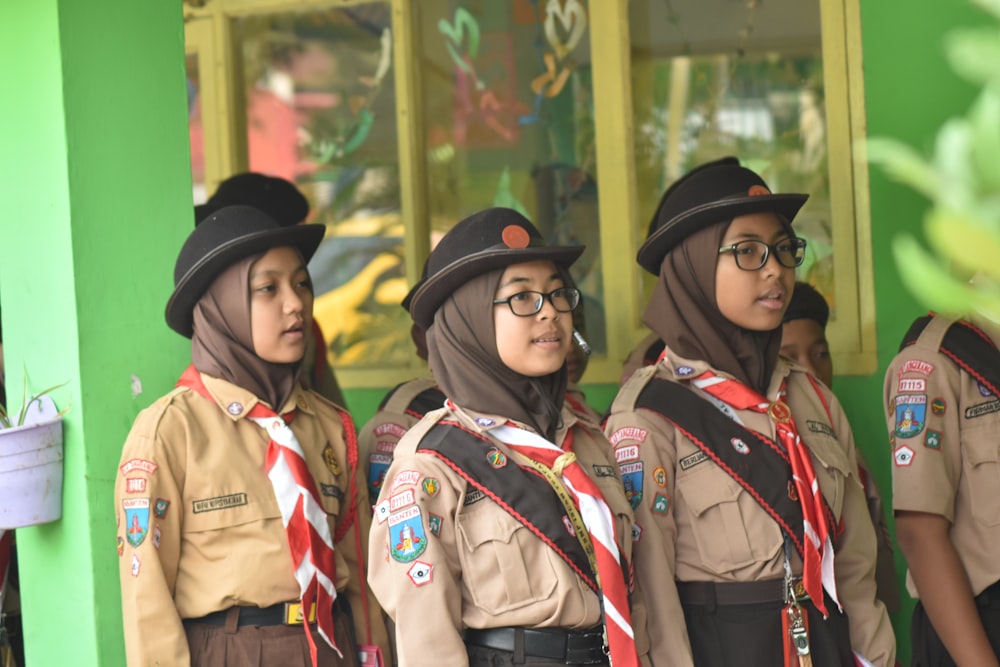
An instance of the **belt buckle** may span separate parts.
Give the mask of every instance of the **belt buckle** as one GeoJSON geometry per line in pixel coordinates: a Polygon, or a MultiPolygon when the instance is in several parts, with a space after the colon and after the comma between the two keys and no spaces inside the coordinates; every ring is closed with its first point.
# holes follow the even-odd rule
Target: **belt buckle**
{"type": "MultiPolygon", "coordinates": [[[[303,605],[299,602],[289,602],[284,604],[284,610],[283,623],[287,625],[302,625],[304,621],[303,614],[303,605]]],[[[313,623],[316,619],[316,602],[310,604],[308,623],[313,623]]]]}
{"type": "Polygon", "coordinates": [[[566,637],[566,650],[563,664],[576,665],[602,665],[607,663],[607,653],[604,647],[603,633],[592,632],[590,633],[568,633],[566,637]]]}

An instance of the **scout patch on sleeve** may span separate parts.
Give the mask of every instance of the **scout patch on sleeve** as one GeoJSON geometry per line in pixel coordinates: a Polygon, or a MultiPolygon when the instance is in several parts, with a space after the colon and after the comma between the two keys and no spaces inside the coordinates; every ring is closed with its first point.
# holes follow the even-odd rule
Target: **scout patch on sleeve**
{"type": "Polygon", "coordinates": [[[922,393],[926,392],[926,379],[922,378],[899,378],[897,390],[901,393],[922,393]]]}
{"type": "Polygon", "coordinates": [[[193,513],[199,513],[227,509],[240,506],[244,506],[248,504],[247,493],[236,493],[207,499],[193,500],[192,503],[193,513]]]}
{"type": "Polygon", "coordinates": [[[909,394],[905,395],[898,395],[895,399],[895,412],[896,416],[895,427],[895,433],[898,437],[906,439],[914,437],[924,430],[926,418],[927,395],[923,394],[909,394]]]}
{"type": "Polygon", "coordinates": [[[122,464],[120,467],[121,474],[125,476],[134,471],[142,471],[149,475],[153,475],[158,467],[158,464],[145,459],[134,458],[122,464]]]}
{"type": "Polygon", "coordinates": [[[440,489],[440,483],[436,478],[428,477],[422,481],[422,489],[428,496],[433,497],[439,493],[440,489]]]}
{"type": "Polygon", "coordinates": [[[942,433],[929,429],[928,430],[925,439],[925,446],[932,449],[940,449],[942,433]]]}
{"type": "Polygon", "coordinates": [[[638,443],[644,442],[648,435],[648,431],[644,429],[636,427],[622,427],[613,432],[609,439],[612,446],[616,446],[621,442],[627,440],[634,441],[638,443]]]}
{"type": "Polygon", "coordinates": [[[903,374],[911,372],[919,373],[927,376],[931,375],[935,367],[931,363],[921,360],[916,360],[912,359],[904,362],[899,371],[899,375],[901,378],[903,374]]]}
{"type": "Polygon", "coordinates": [[[158,525],[154,528],[152,541],[154,548],[159,549],[160,548],[161,538],[161,529],[158,525]]]}
{"type": "Polygon", "coordinates": [[[913,450],[906,446],[901,446],[895,450],[893,454],[895,465],[899,467],[905,467],[911,465],[915,454],[913,450]]]}
{"type": "Polygon", "coordinates": [[[393,480],[390,489],[390,493],[394,493],[399,487],[407,485],[416,485],[419,481],[421,477],[421,472],[414,470],[403,470],[398,473],[393,480]]]}
{"type": "Polygon", "coordinates": [[[142,477],[134,478],[136,477],[126,477],[126,493],[132,494],[145,492],[147,483],[147,479],[142,477]]]}
{"type": "Polygon", "coordinates": [[[669,499],[667,495],[656,493],[652,505],[652,511],[661,514],[666,514],[669,508],[669,499]]]}
{"type": "Polygon", "coordinates": [[[126,538],[130,545],[136,548],[143,542],[148,532],[150,498],[130,498],[122,501],[125,514],[126,538]]]}
{"type": "Polygon", "coordinates": [[[387,471],[393,460],[391,454],[373,453],[369,457],[369,464],[368,479],[369,493],[371,498],[377,498],[383,484],[387,471]]]}
{"type": "Polygon", "coordinates": [[[942,398],[939,397],[932,400],[930,406],[932,414],[936,416],[943,416],[946,411],[946,401],[942,398]]]}
{"type": "Polygon", "coordinates": [[[407,429],[401,425],[391,422],[386,422],[376,425],[374,430],[374,434],[376,437],[386,435],[390,435],[400,439],[406,434],[407,429]]]}
{"type": "Polygon", "coordinates": [[[657,486],[662,488],[666,486],[667,479],[667,475],[665,470],[662,466],[654,468],[653,475],[654,482],[657,486]]]}
{"type": "Polygon", "coordinates": [[[155,517],[160,518],[165,518],[171,501],[161,498],[157,498],[154,505],[154,513],[155,517]]]}
{"type": "Polygon", "coordinates": [[[399,493],[391,496],[389,500],[389,507],[390,513],[394,513],[407,506],[415,504],[416,501],[414,491],[413,489],[407,489],[399,493]]]}
{"type": "Polygon", "coordinates": [[[119,535],[116,540],[118,557],[121,557],[124,552],[124,548],[125,540],[119,535]]]}
{"type": "Polygon", "coordinates": [[[641,526],[636,522],[632,527],[631,533],[633,543],[638,543],[641,539],[642,534],[642,530],[641,526]]]}
{"type": "Polygon", "coordinates": [[[401,563],[407,563],[416,559],[425,551],[427,544],[420,508],[415,504],[389,516],[389,530],[390,552],[393,559],[401,563]]]}
{"type": "Polygon", "coordinates": [[[629,501],[633,509],[637,508],[641,502],[643,494],[643,461],[637,461],[619,465],[626,497],[629,501]]]}
{"type": "Polygon", "coordinates": [[[432,513],[430,513],[428,519],[428,525],[430,532],[436,536],[439,536],[442,524],[442,517],[432,513]]]}
{"type": "Polygon", "coordinates": [[[131,562],[131,575],[134,577],[138,577],[139,573],[140,573],[141,563],[137,555],[133,552],[131,562]]]}
{"type": "Polygon", "coordinates": [[[433,565],[422,561],[417,561],[407,570],[407,575],[415,586],[421,586],[430,583],[432,580],[433,565]]]}

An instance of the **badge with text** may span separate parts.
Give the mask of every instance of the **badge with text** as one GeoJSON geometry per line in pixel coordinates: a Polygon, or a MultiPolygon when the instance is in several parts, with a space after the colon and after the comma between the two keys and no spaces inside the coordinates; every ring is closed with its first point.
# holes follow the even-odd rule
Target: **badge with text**
{"type": "Polygon", "coordinates": [[[389,516],[389,529],[390,551],[392,558],[398,562],[405,563],[413,561],[425,551],[427,544],[420,507],[413,505],[389,516]]]}
{"type": "Polygon", "coordinates": [[[637,508],[641,502],[643,495],[643,462],[641,461],[620,464],[620,471],[626,495],[633,509],[637,508]]]}
{"type": "Polygon", "coordinates": [[[914,437],[924,430],[926,417],[927,397],[923,394],[898,395],[895,400],[895,433],[898,437],[906,439],[914,437]]]}
{"type": "Polygon", "coordinates": [[[148,532],[150,500],[149,498],[134,498],[122,500],[125,513],[126,539],[133,547],[138,547],[144,540],[148,532]]]}
{"type": "Polygon", "coordinates": [[[385,480],[385,476],[393,460],[391,454],[373,453],[369,458],[368,486],[370,498],[377,498],[385,480]]]}

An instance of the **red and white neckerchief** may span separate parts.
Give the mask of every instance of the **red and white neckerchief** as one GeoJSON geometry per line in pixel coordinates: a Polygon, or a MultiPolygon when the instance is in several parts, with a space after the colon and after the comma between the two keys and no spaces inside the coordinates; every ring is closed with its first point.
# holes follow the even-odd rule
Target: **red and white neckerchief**
{"type": "Polygon", "coordinates": [[[739,381],[717,375],[709,370],[690,380],[694,386],[737,410],[746,410],[769,415],[774,422],[779,442],[786,450],[792,470],[794,482],[803,514],[804,531],[803,550],[803,585],[816,607],[824,617],[828,616],[823,593],[824,588],[840,608],[834,572],[834,551],[831,527],[828,523],[822,497],[809,452],[802,442],[786,401],[786,380],[782,381],[776,401],[772,402],[739,381]]]}
{"type": "Polygon", "coordinates": [[[536,433],[518,427],[509,423],[490,430],[490,434],[523,455],[550,468],[559,476],[574,499],[593,543],[598,570],[611,664],[615,667],[638,667],[639,663],[631,621],[627,589],[612,514],[600,490],[577,461],[572,449],[572,431],[568,432],[562,449],[536,433]]]}
{"type": "Polygon", "coordinates": [[[12,555],[12,537],[13,535],[12,531],[0,529],[0,610],[3,610],[3,603],[5,598],[7,582],[12,555]]]}

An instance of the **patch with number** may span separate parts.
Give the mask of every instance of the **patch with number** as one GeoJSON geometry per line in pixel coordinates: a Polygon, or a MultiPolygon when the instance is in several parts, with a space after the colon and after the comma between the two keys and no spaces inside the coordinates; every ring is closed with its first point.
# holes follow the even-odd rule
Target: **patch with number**
{"type": "Polygon", "coordinates": [[[393,560],[403,563],[411,562],[420,556],[426,549],[427,541],[422,519],[422,515],[419,507],[414,505],[406,508],[389,516],[389,530],[390,552],[393,560]]]}
{"type": "Polygon", "coordinates": [[[895,397],[895,434],[899,437],[905,439],[915,437],[925,428],[927,399],[925,394],[908,394],[895,397]]]}
{"type": "Polygon", "coordinates": [[[503,468],[507,463],[507,458],[498,448],[491,448],[486,455],[487,459],[491,466],[497,469],[503,468]]]}
{"type": "Polygon", "coordinates": [[[482,500],[486,497],[484,492],[478,489],[473,489],[467,493],[465,497],[463,502],[463,506],[468,506],[482,500]]]}
{"type": "Polygon", "coordinates": [[[440,490],[440,482],[436,478],[428,477],[423,480],[422,485],[423,490],[427,495],[432,497],[437,495],[440,490]]]}
{"type": "Polygon", "coordinates": [[[908,360],[904,362],[899,371],[899,375],[901,378],[903,374],[910,372],[919,373],[928,376],[934,371],[934,365],[922,360],[908,360]]]}
{"type": "Polygon", "coordinates": [[[147,478],[134,478],[130,477],[126,479],[126,493],[134,494],[135,493],[141,493],[145,492],[147,482],[147,478]]]}
{"type": "Polygon", "coordinates": [[[399,493],[392,495],[389,499],[389,507],[390,513],[394,513],[405,507],[416,503],[414,489],[407,489],[399,493]]]}
{"type": "Polygon", "coordinates": [[[641,502],[643,494],[643,462],[639,461],[636,462],[626,463],[620,466],[620,471],[626,495],[633,509],[637,508],[641,502]]]}
{"type": "Polygon", "coordinates": [[[926,379],[922,378],[899,378],[897,390],[901,393],[926,393],[926,379]]]}
{"type": "Polygon", "coordinates": [[[742,439],[733,437],[735,438],[731,438],[731,445],[733,446],[734,450],[743,455],[747,455],[751,452],[750,448],[742,439]]]}
{"type": "Polygon", "coordinates": [[[669,508],[669,499],[666,495],[660,494],[655,494],[652,506],[652,511],[661,514],[666,514],[669,508]]]}
{"type": "Polygon", "coordinates": [[[941,416],[945,414],[946,410],[946,403],[943,398],[938,397],[938,398],[933,399],[930,406],[932,414],[936,416],[941,416]]]}
{"type": "Polygon", "coordinates": [[[369,457],[368,483],[369,493],[369,497],[373,499],[377,498],[384,483],[385,477],[393,459],[391,454],[373,453],[369,457]]]}
{"type": "Polygon", "coordinates": [[[707,460],[708,458],[704,452],[700,451],[680,459],[679,463],[682,470],[687,470],[707,460]]]}
{"type": "Polygon", "coordinates": [[[440,534],[442,523],[442,517],[432,513],[429,513],[428,518],[428,527],[430,532],[436,536],[439,536],[440,534]]]}
{"type": "Polygon", "coordinates": [[[653,478],[654,482],[657,486],[662,488],[666,486],[667,478],[666,470],[662,467],[656,467],[653,472],[653,478]]]}
{"type": "Polygon", "coordinates": [[[161,498],[157,498],[154,505],[154,516],[158,518],[165,518],[171,501],[161,498]]]}
{"type": "Polygon", "coordinates": [[[137,547],[143,542],[147,535],[149,526],[150,504],[150,498],[134,498],[130,499],[123,499],[122,503],[125,514],[126,538],[130,545],[137,547]]]}
{"type": "Polygon", "coordinates": [[[995,399],[990,401],[971,406],[965,409],[964,413],[965,419],[972,419],[980,417],[1000,411],[1000,400],[995,399]]]}
{"type": "Polygon", "coordinates": [[[901,467],[911,466],[915,453],[912,449],[906,446],[903,446],[896,449],[893,454],[895,465],[901,467]]]}
{"type": "Polygon", "coordinates": [[[594,464],[593,467],[594,472],[596,477],[615,477],[616,475],[614,466],[599,465],[594,464]]]}
{"type": "Polygon", "coordinates": [[[625,462],[632,461],[639,459],[639,454],[640,450],[638,445],[629,445],[620,447],[615,450],[615,455],[616,461],[620,464],[625,462]]]}
{"type": "Polygon", "coordinates": [[[240,506],[244,506],[248,504],[247,493],[237,493],[224,496],[192,501],[192,508],[194,513],[200,513],[228,509],[240,506]]]}
{"type": "Polygon", "coordinates": [[[616,446],[621,442],[628,440],[640,443],[644,442],[648,435],[648,430],[636,427],[622,427],[613,432],[609,439],[612,446],[616,446]]]}
{"type": "Polygon", "coordinates": [[[422,561],[417,561],[407,570],[407,575],[415,586],[421,586],[432,582],[433,565],[422,561]]]}
{"type": "Polygon", "coordinates": [[[940,432],[928,429],[925,440],[925,446],[932,449],[939,449],[941,444],[942,435],[940,432]]]}
{"type": "Polygon", "coordinates": [[[322,452],[324,461],[327,467],[334,476],[340,475],[341,469],[331,444],[328,443],[322,452]]]}

